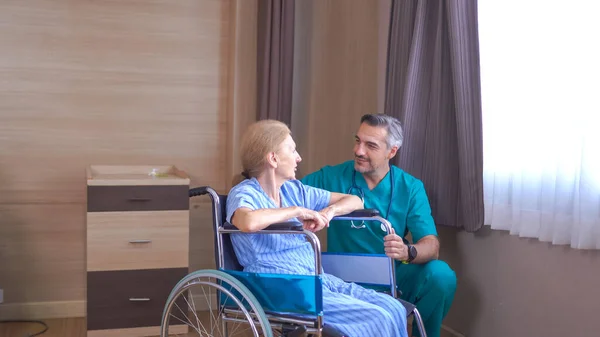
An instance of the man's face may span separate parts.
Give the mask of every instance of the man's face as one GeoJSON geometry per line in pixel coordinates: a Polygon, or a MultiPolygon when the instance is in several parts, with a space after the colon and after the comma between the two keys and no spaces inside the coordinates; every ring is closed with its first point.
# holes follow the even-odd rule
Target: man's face
{"type": "Polygon", "coordinates": [[[289,134],[280,147],[276,154],[277,154],[279,160],[279,164],[277,168],[277,173],[285,180],[291,180],[295,179],[296,172],[298,163],[302,160],[296,149],[296,145],[291,136],[289,134]]]}
{"type": "Polygon", "coordinates": [[[397,147],[388,148],[386,141],[387,135],[387,130],[383,127],[377,127],[362,123],[359,128],[355,136],[354,155],[355,164],[354,165],[356,171],[368,175],[374,173],[380,169],[387,169],[389,161],[396,153],[397,147]]]}

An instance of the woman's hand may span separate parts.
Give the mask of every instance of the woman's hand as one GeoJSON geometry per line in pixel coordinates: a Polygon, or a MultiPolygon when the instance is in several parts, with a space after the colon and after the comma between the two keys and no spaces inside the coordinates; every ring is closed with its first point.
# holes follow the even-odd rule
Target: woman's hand
{"type": "Polygon", "coordinates": [[[329,226],[329,221],[330,221],[335,217],[337,213],[336,212],[335,206],[331,205],[333,206],[329,206],[319,211],[319,212],[327,221],[327,226],[329,226]]]}
{"type": "Polygon", "coordinates": [[[322,229],[329,224],[329,220],[326,216],[319,212],[304,208],[300,208],[300,214],[297,218],[303,222],[303,227],[308,230],[312,232],[316,232],[322,229]]]}

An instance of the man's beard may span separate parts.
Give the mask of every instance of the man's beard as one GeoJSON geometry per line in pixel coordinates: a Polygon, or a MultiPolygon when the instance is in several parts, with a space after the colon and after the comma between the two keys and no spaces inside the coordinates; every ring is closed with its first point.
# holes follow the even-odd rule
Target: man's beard
{"type": "Polygon", "coordinates": [[[354,167],[356,171],[362,174],[366,174],[367,175],[374,172],[375,168],[371,165],[371,163],[369,159],[363,157],[355,156],[355,163],[354,167]],[[369,165],[367,167],[363,166],[358,166],[356,162],[357,159],[363,159],[362,163],[369,165]]]}

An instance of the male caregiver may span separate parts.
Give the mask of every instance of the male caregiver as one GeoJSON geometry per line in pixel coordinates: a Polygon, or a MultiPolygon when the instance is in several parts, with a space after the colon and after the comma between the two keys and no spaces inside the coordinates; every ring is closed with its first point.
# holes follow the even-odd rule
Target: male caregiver
{"type": "MultiPolygon", "coordinates": [[[[396,277],[398,288],[402,293],[401,298],[416,305],[423,319],[428,337],[439,337],[442,322],[452,303],[456,287],[456,275],[448,264],[438,259],[439,249],[439,242],[427,195],[422,182],[399,168],[389,164],[402,144],[403,134],[400,122],[396,118],[382,114],[367,114],[362,117],[355,136],[354,159],[335,166],[326,166],[304,177],[302,183],[334,192],[353,194],[363,198],[365,208],[378,210],[381,216],[391,222],[395,232],[388,235],[383,226],[357,221],[333,221],[327,230],[327,251],[332,252],[343,252],[385,254],[396,260],[396,277]],[[409,232],[411,234],[413,245],[405,238],[409,232]]],[[[419,336],[416,325],[413,323],[413,336],[419,336]]]]}

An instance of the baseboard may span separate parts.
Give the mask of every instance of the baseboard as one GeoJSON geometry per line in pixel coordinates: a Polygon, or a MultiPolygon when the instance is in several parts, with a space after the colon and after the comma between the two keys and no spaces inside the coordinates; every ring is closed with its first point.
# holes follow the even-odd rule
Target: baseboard
{"type": "Polygon", "coordinates": [[[443,330],[455,337],[466,337],[466,336],[458,332],[451,328],[444,325],[442,325],[442,330],[443,330]]]}
{"type": "Polygon", "coordinates": [[[81,300],[82,301],[65,301],[43,302],[19,303],[12,303],[0,304],[0,320],[43,319],[62,318],[81,317],[85,317],[85,301],[81,300]]]}
{"type": "MultiPolygon", "coordinates": [[[[160,326],[154,326],[152,327],[148,327],[128,328],[120,329],[98,330],[87,330],[87,337],[120,337],[143,336],[156,336],[160,335],[160,326]]],[[[189,329],[188,325],[169,325],[169,335],[176,334],[174,335],[179,336],[179,334],[183,334],[187,335],[189,329]]]]}
{"type": "MultiPolygon", "coordinates": [[[[0,320],[44,319],[63,318],[86,317],[86,302],[82,300],[80,301],[60,301],[17,303],[8,303],[0,304],[0,320]]],[[[201,295],[194,295],[197,306],[197,310],[202,311],[208,310],[208,305],[201,295]]],[[[213,303],[213,310],[217,309],[215,303],[213,303]]]]}

